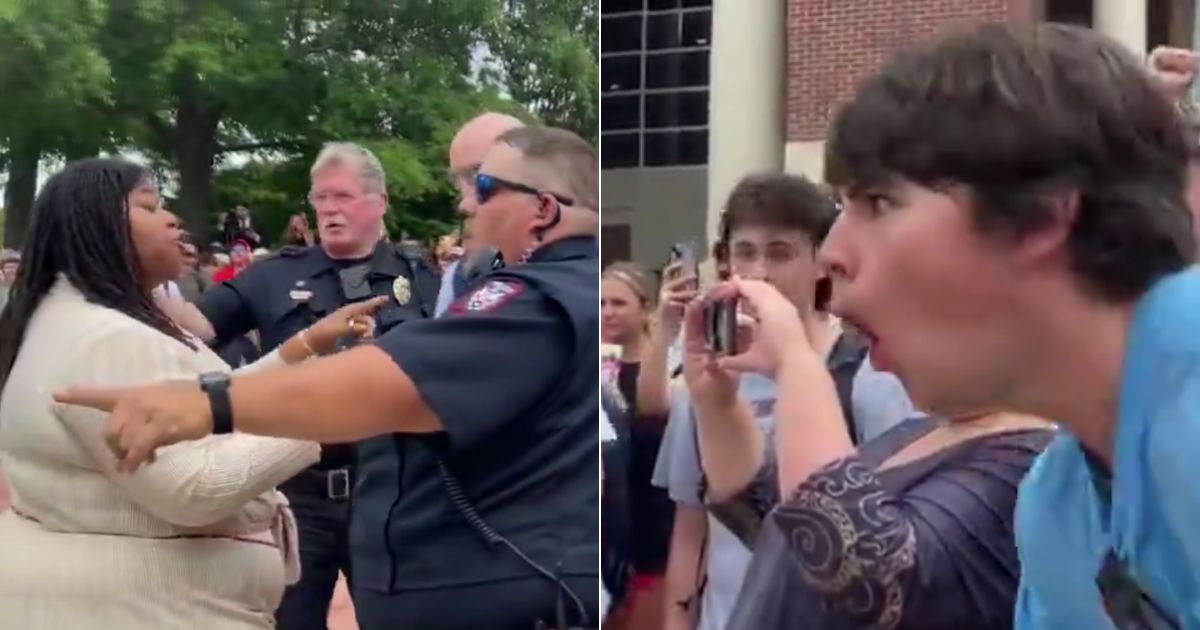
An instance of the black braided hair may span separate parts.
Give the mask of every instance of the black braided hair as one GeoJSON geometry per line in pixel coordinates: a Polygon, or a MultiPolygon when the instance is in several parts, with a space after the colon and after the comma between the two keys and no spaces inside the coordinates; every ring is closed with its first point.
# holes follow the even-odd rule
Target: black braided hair
{"type": "Polygon", "coordinates": [[[49,179],[34,202],[31,223],[21,256],[22,270],[11,288],[8,302],[0,315],[0,391],[4,387],[13,368],[29,322],[41,301],[60,275],[65,276],[90,302],[116,310],[192,347],[197,348],[174,322],[157,307],[143,280],[144,274],[134,247],[129,219],[128,195],[139,186],[154,179],[148,170],[134,163],[118,159],[90,159],[72,163],[49,179]]]}

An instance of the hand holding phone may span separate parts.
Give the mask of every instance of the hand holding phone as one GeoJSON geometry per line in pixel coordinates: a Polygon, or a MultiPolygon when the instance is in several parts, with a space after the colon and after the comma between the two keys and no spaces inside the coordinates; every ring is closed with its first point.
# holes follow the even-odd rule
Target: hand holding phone
{"type": "Polygon", "coordinates": [[[677,244],[671,248],[668,265],[663,272],[663,280],[659,291],[658,312],[658,321],[669,338],[674,338],[679,332],[685,306],[698,295],[699,286],[696,263],[690,246],[683,244],[677,244]]]}
{"type": "Polygon", "coordinates": [[[688,276],[698,279],[698,262],[695,256],[694,249],[689,243],[677,243],[671,247],[668,259],[668,269],[672,270],[670,279],[688,276]]]}
{"type": "Polygon", "coordinates": [[[705,306],[705,339],[710,352],[718,356],[732,356],[738,353],[738,304],[737,297],[707,302],[705,306]]]}

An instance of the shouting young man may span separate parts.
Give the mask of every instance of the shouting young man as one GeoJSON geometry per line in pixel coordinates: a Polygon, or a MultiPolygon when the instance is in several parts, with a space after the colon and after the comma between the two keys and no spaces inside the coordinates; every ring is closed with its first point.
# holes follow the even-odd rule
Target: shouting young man
{"type": "Polygon", "coordinates": [[[1033,467],[1022,489],[1016,516],[1022,573],[1017,628],[1200,627],[1200,492],[1191,485],[1200,473],[1200,291],[1200,272],[1191,269],[1194,247],[1184,194],[1187,150],[1178,113],[1134,56],[1096,32],[1063,25],[992,25],[946,36],[901,55],[864,83],[836,118],[828,145],[828,178],[844,192],[845,212],[824,242],[822,256],[835,281],[835,310],[872,338],[872,362],[900,377],[917,406],[950,418],[999,408],[1054,419],[1065,429],[1033,467]]]}

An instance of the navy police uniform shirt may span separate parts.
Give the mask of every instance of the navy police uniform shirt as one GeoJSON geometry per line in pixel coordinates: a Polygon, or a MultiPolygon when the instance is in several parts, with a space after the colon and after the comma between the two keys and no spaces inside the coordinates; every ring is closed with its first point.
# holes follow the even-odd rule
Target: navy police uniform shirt
{"type": "MultiPolygon", "coordinates": [[[[299,332],[345,304],[380,295],[391,295],[396,299],[382,309],[377,317],[377,336],[398,324],[432,317],[440,278],[421,257],[403,246],[381,241],[370,256],[357,260],[334,260],[319,247],[285,247],[272,257],[254,263],[231,280],[212,287],[202,297],[197,305],[216,331],[214,345],[219,346],[252,330],[259,330],[263,354],[268,353],[299,332]]],[[[323,445],[321,460],[316,468],[329,469],[354,465],[356,448],[351,444],[323,445]]]]}
{"type": "MultiPolygon", "coordinates": [[[[548,571],[573,581],[595,622],[599,556],[598,533],[598,246],[595,237],[573,237],[550,243],[534,252],[528,263],[494,270],[476,281],[439,319],[416,322],[391,331],[376,342],[413,381],[423,400],[440,419],[445,431],[419,437],[397,434],[386,462],[394,472],[386,484],[377,476],[358,487],[356,515],[351,527],[356,613],[363,628],[533,627],[535,618],[554,611],[555,587],[502,543],[488,541],[485,531],[495,531],[548,571]],[[455,611],[435,609],[447,592],[472,595],[455,611]],[[532,584],[547,594],[535,602],[521,598],[517,584],[532,584]],[[444,464],[451,480],[444,478],[439,462],[444,464]]],[[[362,466],[384,469],[382,461],[363,462],[362,466]]]]}

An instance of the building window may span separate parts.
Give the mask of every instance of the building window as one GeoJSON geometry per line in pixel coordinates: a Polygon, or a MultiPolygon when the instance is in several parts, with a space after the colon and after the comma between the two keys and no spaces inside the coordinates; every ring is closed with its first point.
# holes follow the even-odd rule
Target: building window
{"type": "Polygon", "coordinates": [[[643,18],[636,14],[609,17],[605,18],[601,36],[601,46],[603,51],[614,53],[618,52],[639,51],[643,48],[643,18]]]}
{"type": "Polygon", "coordinates": [[[698,12],[650,14],[646,22],[646,47],[650,49],[668,49],[706,47],[711,33],[711,14],[708,10],[698,12]]]}
{"type": "Polygon", "coordinates": [[[604,14],[639,12],[644,9],[645,0],[605,0],[601,4],[601,13],[604,14]]]}
{"type": "Polygon", "coordinates": [[[680,131],[644,133],[644,166],[701,165],[707,163],[707,130],[684,130],[680,131]]]}
{"type": "Polygon", "coordinates": [[[641,133],[602,133],[601,142],[602,168],[623,168],[636,167],[640,165],[640,145],[641,133]]]}
{"type": "Polygon", "coordinates": [[[677,127],[704,127],[708,121],[708,90],[698,90],[689,92],[682,91],[646,94],[645,99],[645,114],[643,125],[648,128],[677,127]]]}
{"type": "Polygon", "coordinates": [[[636,130],[641,126],[641,96],[636,94],[628,95],[606,96],[601,99],[601,115],[606,121],[606,129],[615,130],[631,129],[636,130]]]}
{"type": "Polygon", "coordinates": [[[707,160],[709,60],[711,40],[711,0],[604,0],[602,11],[601,74],[602,87],[601,120],[602,167],[606,168],[661,167],[705,164],[707,160]]]}
{"type": "Polygon", "coordinates": [[[642,59],[640,54],[601,58],[601,75],[604,92],[634,92],[640,90],[642,83],[641,79],[642,59]]]}
{"type": "Polygon", "coordinates": [[[602,245],[601,258],[601,265],[605,268],[614,262],[631,260],[632,235],[630,226],[625,224],[605,225],[601,227],[601,241],[602,245]]]}

